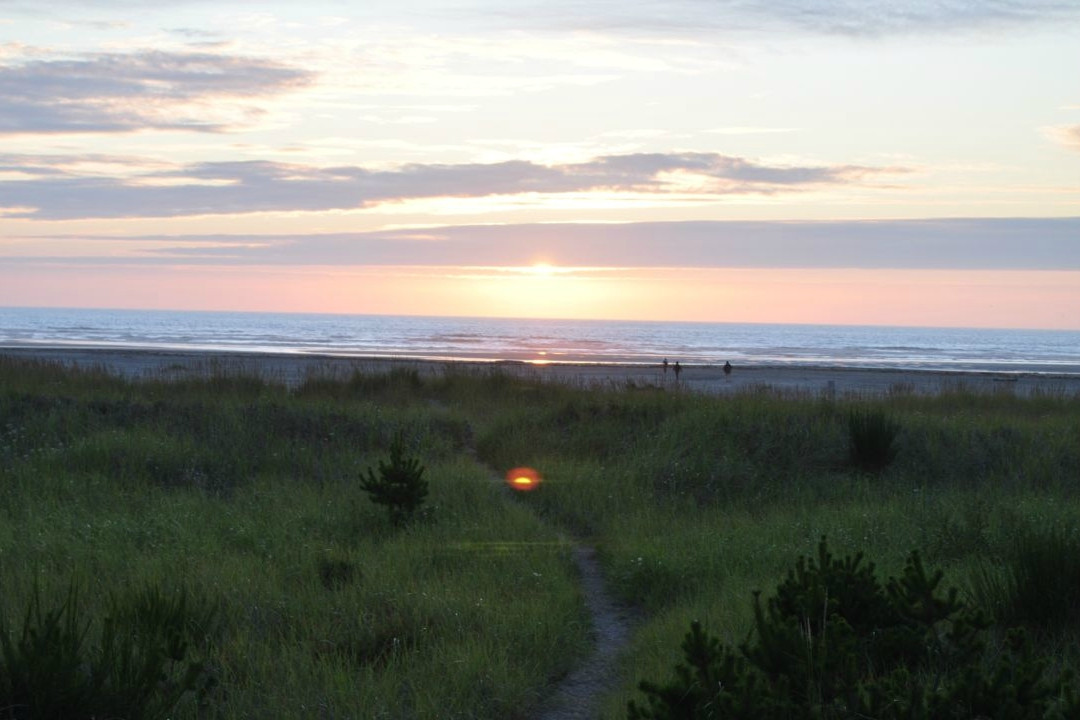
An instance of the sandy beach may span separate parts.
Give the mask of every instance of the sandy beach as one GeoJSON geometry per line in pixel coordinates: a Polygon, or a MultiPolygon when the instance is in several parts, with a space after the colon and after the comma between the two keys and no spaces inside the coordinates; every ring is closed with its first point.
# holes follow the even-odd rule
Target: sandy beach
{"type": "Polygon", "coordinates": [[[1014,372],[1009,374],[980,372],[787,366],[737,366],[728,377],[719,365],[686,365],[677,380],[671,367],[666,372],[658,365],[553,364],[543,365],[514,362],[453,362],[399,358],[372,358],[323,355],[226,352],[211,351],[30,347],[0,348],[0,356],[104,370],[130,379],[178,379],[222,374],[253,375],[294,387],[311,377],[344,378],[357,371],[379,374],[397,368],[412,368],[425,375],[445,372],[449,369],[468,372],[508,372],[554,382],[617,388],[653,386],[716,394],[736,393],[766,388],[783,393],[819,395],[880,395],[890,393],[934,394],[961,389],[983,393],[1048,394],[1080,397],[1080,375],[1014,372]]]}

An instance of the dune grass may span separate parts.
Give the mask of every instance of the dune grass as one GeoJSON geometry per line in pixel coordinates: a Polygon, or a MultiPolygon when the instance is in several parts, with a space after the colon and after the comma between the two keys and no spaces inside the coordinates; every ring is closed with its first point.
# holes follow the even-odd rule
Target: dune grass
{"type": "Polygon", "coordinates": [[[146,586],[199,588],[222,606],[221,629],[208,654],[221,691],[201,711],[214,717],[520,717],[539,700],[549,682],[568,671],[583,648],[583,612],[567,547],[554,530],[511,501],[501,483],[462,451],[466,422],[449,411],[387,405],[365,398],[369,387],[328,399],[311,390],[295,394],[252,381],[129,385],[106,378],[7,366],[3,370],[0,412],[4,429],[0,483],[0,614],[20,620],[36,586],[45,600],[61,598],[73,581],[81,587],[86,617],[104,621],[106,595],[133,593],[146,586]],[[426,463],[431,485],[426,517],[397,529],[363,492],[358,481],[399,432],[426,463]]]}
{"type": "MultiPolygon", "coordinates": [[[[61,597],[74,578],[82,588],[88,616],[102,621],[108,594],[135,593],[148,586],[201,589],[221,607],[220,628],[206,647],[220,690],[202,707],[183,703],[175,717],[528,718],[556,680],[587,650],[587,622],[565,538],[569,533],[597,546],[610,585],[637,622],[621,667],[622,686],[606,700],[605,718],[622,718],[640,680],[665,678],[679,657],[679,643],[693,619],[727,643],[738,644],[751,629],[751,593],[776,586],[797,556],[811,554],[823,535],[839,555],[862,550],[885,572],[898,572],[913,548],[975,598],[980,577],[984,600],[1023,615],[1023,601],[1003,599],[1022,560],[1016,539],[1050,526],[1073,538],[1080,504],[1080,398],[1047,395],[1031,398],[952,392],[930,398],[900,393],[884,398],[787,397],[765,390],[720,399],[653,389],[587,389],[544,384],[480,368],[452,369],[431,378],[407,371],[332,380],[314,378],[295,390],[234,374],[200,381],[123,382],[106,374],[0,360],[0,613],[20,618],[36,586],[48,597],[61,597]],[[396,436],[425,467],[430,490],[422,513],[399,529],[363,493],[359,478],[386,456],[396,436]],[[892,435],[886,464],[860,462],[852,452],[852,417],[887,418],[892,435]],[[521,464],[538,468],[545,483],[532,493],[514,495],[496,475],[521,464]]],[[[1055,618],[1039,626],[1049,635],[1073,632],[1055,618]]],[[[1067,643],[1057,643],[1058,662],[1074,662],[1067,643]]]]}
{"type": "MultiPolygon", "coordinates": [[[[640,611],[640,624],[624,663],[625,687],[609,699],[605,718],[624,717],[638,680],[666,678],[679,658],[679,642],[694,619],[731,645],[744,641],[752,625],[750,600],[754,591],[773,588],[799,555],[810,555],[823,535],[839,553],[865,552],[886,573],[898,573],[908,552],[919,548],[925,559],[971,596],[971,580],[983,572],[996,580],[1013,572],[999,560],[1012,554],[1023,531],[1058,525],[1075,529],[1080,503],[1080,399],[1048,396],[1029,399],[954,393],[934,398],[909,396],[836,400],[782,397],[763,391],[722,399],[658,393],[593,393],[555,399],[547,407],[507,414],[478,438],[481,453],[496,465],[521,456],[547,471],[548,483],[527,499],[543,516],[587,535],[599,546],[612,584],[624,601],[640,611]],[[864,463],[852,457],[850,417],[885,417],[894,441],[886,463],[864,463]]],[[[1071,609],[1073,593],[1054,593],[1049,601],[1071,609]]],[[[1070,630],[1055,622],[1054,633],[1070,630]]]]}

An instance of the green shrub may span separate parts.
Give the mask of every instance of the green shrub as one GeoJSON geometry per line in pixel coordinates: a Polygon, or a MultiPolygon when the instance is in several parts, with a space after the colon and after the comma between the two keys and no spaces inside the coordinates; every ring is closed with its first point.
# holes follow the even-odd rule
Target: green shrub
{"type": "Polygon", "coordinates": [[[874,473],[879,473],[891,464],[897,455],[896,439],[900,430],[899,423],[882,412],[870,410],[852,411],[848,417],[850,459],[853,465],[862,470],[874,473]]]}
{"type": "Polygon", "coordinates": [[[641,681],[646,703],[629,702],[628,713],[630,720],[741,718],[759,720],[962,718],[986,717],[1021,720],[1074,716],[1080,707],[1067,677],[1049,678],[1045,661],[1036,658],[1023,632],[1011,632],[1003,648],[993,655],[984,652],[984,633],[989,623],[959,600],[955,589],[941,592],[942,573],[927,574],[917,551],[910,554],[901,576],[881,584],[860,554],[836,560],[821,541],[817,561],[802,558],[766,604],[754,597],[754,634],[736,650],[723,645],[694,622],[682,645],[684,659],[667,685],[641,681]]]}
{"type": "Polygon", "coordinates": [[[389,462],[378,461],[378,476],[370,467],[361,478],[361,488],[367,492],[372,502],[386,506],[393,526],[401,526],[411,518],[424,502],[428,493],[428,482],[422,477],[425,469],[415,457],[405,456],[404,439],[399,432],[391,443],[389,462]]]}
{"type": "Polygon", "coordinates": [[[10,628],[7,619],[0,615],[0,717],[4,720],[90,720],[94,718],[122,718],[126,720],[145,720],[168,717],[179,703],[188,695],[201,702],[217,682],[203,662],[189,659],[190,641],[211,630],[217,609],[207,602],[192,602],[184,591],[170,597],[153,588],[127,599],[112,598],[107,616],[97,627],[83,614],[74,583],[63,601],[51,608],[44,608],[38,590],[32,595],[20,629],[10,628]]]}

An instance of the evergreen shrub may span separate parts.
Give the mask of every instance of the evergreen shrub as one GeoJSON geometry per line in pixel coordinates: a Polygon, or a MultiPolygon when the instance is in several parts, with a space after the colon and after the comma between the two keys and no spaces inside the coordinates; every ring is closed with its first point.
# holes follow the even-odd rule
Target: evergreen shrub
{"type": "Polygon", "coordinates": [[[406,456],[403,436],[399,432],[391,442],[389,462],[378,461],[378,476],[371,467],[361,477],[361,488],[367,493],[372,502],[386,507],[393,525],[398,526],[404,525],[424,503],[428,493],[428,483],[423,477],[425,470],[416,457],[406,456]]]}
{"type": "Polygon", "coordinates": [[[1079,717],[1080,708],[1071,676],[1049,673],[1046,661],[1036,656],[1023,631],[1010,631],[995,653],[985,651],[988,622],[983,614],[959,601],[956,589],[942,590],[942,572],[928,574],[917,551],[910,554],[901,575],[882,584],[861,553],[838,560],[829,552],[823,538],[816,559],[801,558],[765,604],[758,595],[754,600],[754,633],[734,650],[706,634],[698,623],[693,623],[682,644],[684,658],[668,683],[640,682],[645,701],[629,703],[629,720],[694,720],[717,719],[774,720],[845,720],[849,719],[906,720],[925,718],[1023,720],[1079,717]]]}

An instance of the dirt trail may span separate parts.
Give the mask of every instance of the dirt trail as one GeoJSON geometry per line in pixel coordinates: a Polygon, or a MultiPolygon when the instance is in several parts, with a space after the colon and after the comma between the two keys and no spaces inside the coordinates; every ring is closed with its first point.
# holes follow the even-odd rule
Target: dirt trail
{"type": "MultiPolygon", "coordinates": [[[[548,698],[541,705],[534,720],[593,720],[599,716],[601,699],[616,687],[618,679],[617,668],[618,655],[630,638],[631,626],[628,615],[612,598],[607,589],[602,570],[594,547],[572,539],[572,558],[578,570],[580,587],[591,620],[590,635],[593,642],[592,651],[583,663],[557,684],[548,698]]],[[[501,475],[488,465],[494,482],[502,484],[501,475]]],[[[470,441],[470,450],[475,456],[475,448],[470,441]]]]}
{"type": "Polygon", "coordinates": [[[537,720],[591,720],[599,716],[601,698],[613,689],[617,680],[616,665],[617,656],[628,640],[630,633],[629,622],[609,595],[594,547],[574,544],[572,556],[579,571],[582,594],[589,610],[592,622],[591,634],[594,642],[593,651],[583,664],[562,680],[537,716],[537,720]]]}

